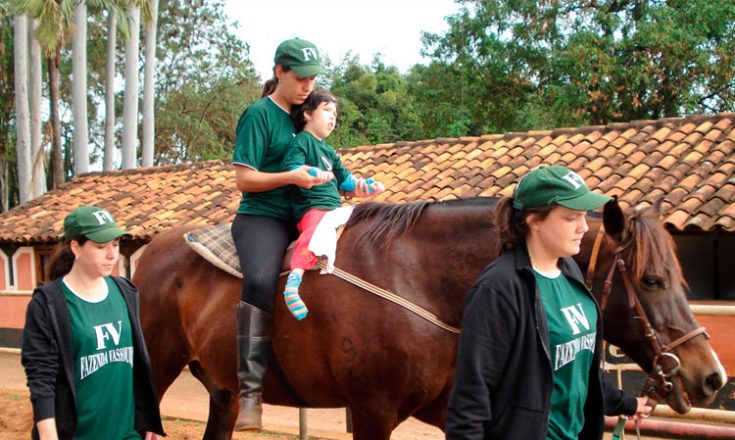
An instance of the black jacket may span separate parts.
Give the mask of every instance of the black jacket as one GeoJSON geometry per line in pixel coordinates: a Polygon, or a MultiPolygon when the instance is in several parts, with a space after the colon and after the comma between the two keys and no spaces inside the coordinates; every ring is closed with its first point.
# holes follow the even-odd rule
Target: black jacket
{"type": "MultiPolygon", "coordinates": [[[[70,318],[60,278],[45,286],[36,288],[27,309],[22,345],[21,361],[25,369],[34,415],[33,439],[37,439],[36,421],[55,417],[59,439],[72,439],[76,429],[77,417],[75,403],[75,389],[72,340],[70,318]]],[[[140,432],[149,431],[164,435],[149,359],[139,320],[139,302],[138,291],[126,278],[114,277],[127,306],[132,332],[134,352],[133,375],[135,406],[135,428],[140,432]]]]}
{"type": "MultiPolygon", "coordinates": [[[[445,434],[448,440],[471,439],[494,439],[543,440],[546,435],[550,410],[553,381],[546,317],[525,245],[520,245],[494,261],[485,269],[467,295],[457,356],[455,384],[449,402],[445,434]]],[[[589,375],[588,394],[584,409],[585,423],[578,439],[585,440],[602,439],[604,426],[604,414],[634,414],[637,408],[636,398],[626,396],[610,383],[600,368],[602,333],[600,317],[594,355],[589,375]]],[[[573,259],[561,259],[560,267],[563,274],[575,281],[586,292],[581,272],[573,259]]]]}

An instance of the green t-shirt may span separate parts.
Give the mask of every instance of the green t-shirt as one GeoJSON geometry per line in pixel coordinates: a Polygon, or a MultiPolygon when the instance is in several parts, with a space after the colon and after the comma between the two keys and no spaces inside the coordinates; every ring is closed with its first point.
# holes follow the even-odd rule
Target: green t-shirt
{"type": "MultiPolygon", "coordinates": [[[[236,131],[236,139],[233,157],[233,164],[248,167],[258,171],[273,173],[281,171],[281,164],[288,147],[294,136],[294,128],[288,112],[279,106],[269,97],[264,97],[251,105],[244,111],[239,120],[236,131]]],[[[288,188],[285,186],[262,192],[243,192],[241,201],[237,213],[242,214],[260,215],[288,220],[292,219],[288,188]]]]}
{"type": "Polygon", "coordinates": [[[555,278],[549,278],[534,271],[545,311],[548,325],[553,375],[553,389],[551,399],[551,410],[546,438],[550,440],[576,440],[584,425],[584,405],[587,397],[590,370],[594,354],[598,316],[596,306],[588,294],[562,274],[555,278]]]}
{"type": "Polygon", "coordinates": [[[295,136],[291,142],[281,167],[284,172],[302,165],[306,165],[335,173],[335,179],[309,189],[293,187],[292,196],[292,203],[295,219],[299,220],[311,209],[333,210],[341,206],[341,197],[337,188],[341,183],[350,178],[351,174],[343,166],[340,159],[335,150],[324,142],[319,140],[307,131],[302,131],[295,136]]]}
{"type": "Polygon", "coordinates": [[[135,406],[133,390],[133,348],[131,327],[126,304],[118,287],[110,277],[105,277],[108,290],[107,296],[99,302],[90,302],[79,297],[63,282],[63,289],[70,315],[75,376],[77,419],[77,429],[74,436],[75,440],[96,439],[140,440],[140,436],[135,430],[135,406]]]}

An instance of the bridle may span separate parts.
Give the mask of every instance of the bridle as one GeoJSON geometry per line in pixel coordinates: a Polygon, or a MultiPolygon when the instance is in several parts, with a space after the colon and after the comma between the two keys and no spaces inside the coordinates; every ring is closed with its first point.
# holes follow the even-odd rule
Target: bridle
{"type": "MultiPolygon", "coordinates": [[[[705,328],[701,326],[668,344],[664,344],[653,328],[631,282],[622,253],[631,246],[633,240],[628,240],[617,246],[613,251],[613,262],[606,277],[600,302],[600,307],[603,314],[606,307],[608,298],[612,290],[612,284],[616,267],[623,282],[627,297],[628,307],[633,311],[634,317],[640,323],[644,336],[648,340],[655,355],[652,368],[640,394],[658,402],[664,400],[673,388],[672,380],[678,375],[681,365],[680,359],[671,351],[677,347],[700,335],[710,338],[705,328]]],[[[595,270],[603,238],[605,234],[604,228],[601,224],[595,239],[585,280],[587,286],[591,291],[594,278],[595,270]]]]}

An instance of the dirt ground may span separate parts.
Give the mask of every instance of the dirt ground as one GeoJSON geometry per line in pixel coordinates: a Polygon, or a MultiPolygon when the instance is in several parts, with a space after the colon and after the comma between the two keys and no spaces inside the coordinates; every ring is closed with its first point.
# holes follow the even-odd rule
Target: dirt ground
{"type": "MultiPolygon", "coordinates": [[[[167,392],[161,403],[161,411],[164,416],[164,428],[167,434],[167,439],[196,440],[201,439],[204,431],[207,411],[207,400],[206,391],[186,370],[167,392]]],[[[25,377],[17,354],[0,353],[0,440],[28,439],[32,425],[32,413],[28,391],[25,385],[25,377]]],[[[291,440],[298,439],[299,425],[299,409],[265,405],[263,419],[265,431],[234,433],[233,440],[291,440]]],[[[345,409],[308,409],[307,413],[309,440],[351,440],[353,435],[346,433],[345,409]]],[[[414,419],[409,419],[401,424],[391,435],[391,440],[439,440],[445,438],[442,431],[435,427],[427,425],[414,419]]],[[[611,439],[610,433],[605,433],[605,440],[611,439]]],[[[654,440],[651,436],[642,439],[654,440]]],[[[626,438],[636,438],[630,435],[626,438]]]]}
{"type": "MultiPolygon", "coordinates": [[[[161,411],[164,417],[164,428],[168,435],[167,439],[201,439],[204,431],[208,408],[208,397],[204,387],[185,370],[162,398],[161,411]]],[[[19,439],[27,439],[31,430],[32,416],[24,374],[18,354],[0,352],[0,440],[19,439]]],[[[295,408],[268,405],[264,405],[263,421],[265,432],[235,433],[232,439],[273,440],[297,439],[299,430],[299,410],[295,408]]],[[[352,435],[346,432],[346,417],[344,408],[306,410],[309,438],[313,440],[352,440],[352,435]]],[[[392,434],[391,440],[438,440],[444,438],[442,431],[437,428],[423,423],[415,419],[409,419],[401,424],[392,434]]]]}
{"type": "MultiPolygon", "coordinates": [[[[32,427],[32,410],[27,391],[13,390],[5,388],[0,388],[0,440],[14,440],[28,438],[32,427]]],[[[170,439],[190,440],[201,439],[204,431],[204,423],[190,421],[167,417],[164,420],[164,428],[170,439]]],[[[298,436],[267,431],[247,433],[235,433],[232,439],[243,440],[288,440],[297,439],[298,436]]],[[[311,439],[318,440],[325,439],[322,437],[310,437],[311,439]]]]}

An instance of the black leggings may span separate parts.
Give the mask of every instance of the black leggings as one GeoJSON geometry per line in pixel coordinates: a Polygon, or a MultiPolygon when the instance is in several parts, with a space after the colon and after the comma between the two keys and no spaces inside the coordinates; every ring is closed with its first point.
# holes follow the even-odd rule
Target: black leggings
{"type": "Polygon", "coordinates": [[[290,222],[269,217],[251,215],[237,214],[232,225],[232,234],[239,258],[243,275],[242,301],[252,305],[267,312],[272,312],[274,298],[278,282],[278,276],[287,246],[299,235],[295,225],[290,222]]]}

